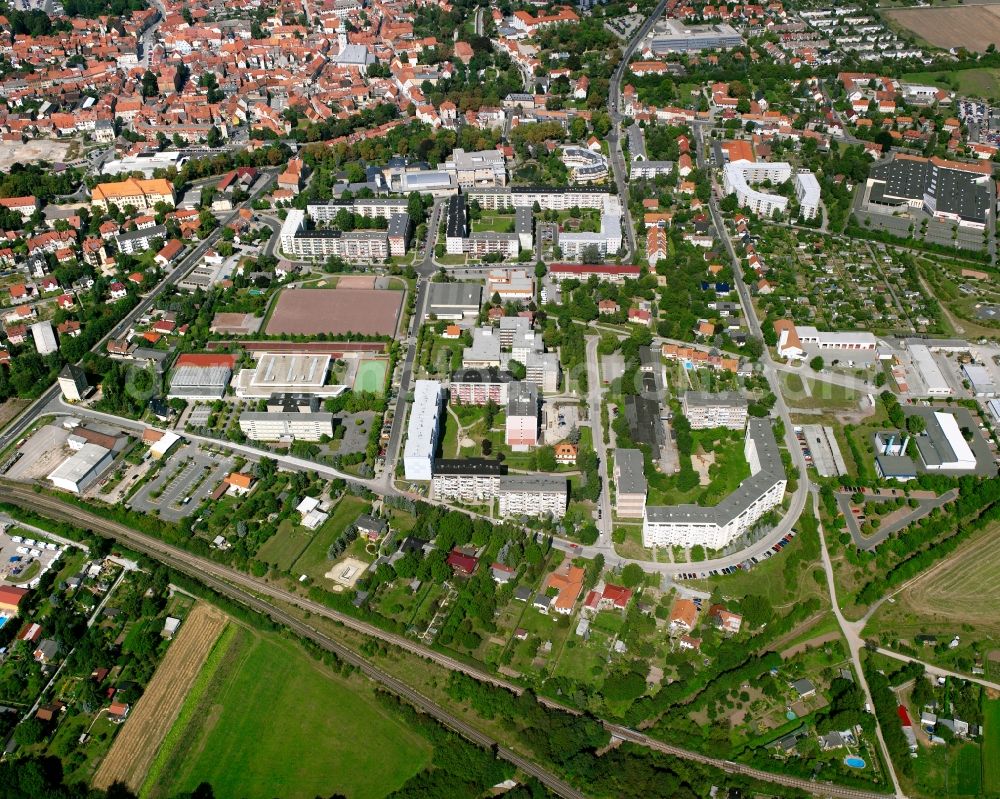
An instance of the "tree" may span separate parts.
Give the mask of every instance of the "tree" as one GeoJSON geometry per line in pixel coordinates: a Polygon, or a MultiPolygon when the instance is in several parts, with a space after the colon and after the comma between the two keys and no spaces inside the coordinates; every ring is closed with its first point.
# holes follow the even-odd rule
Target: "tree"
{"type": "Polygon", "coordinates": [[[40,721],[34,718],[31,718],[21,722],[15,730],[14,735],[15,741],[22,746],[29,746],[39,742],[44,736],[44,730],[40,721]]]}
{"type": "Polygon", "coordinates": [[[537,449],[537,467],[539,471],[548,472],[556,471],[557,463],[554,452],[554,448],[550,446],[547,446],[537,449]]]}
{"type": "Polygon", "coordinates": [[[821,371],[824,367],[824,359],[820,356],[816,356],[809,361],[811,369],[817,372],[821,371]]]}
{"type": "Polygon", "coordinates": [[[622,584],[626,587],[633,588],[642,584],[645,578],[645,573],[639,565],[634,563],[629,563],[623,567],[620,577],[622,584]]]}
{"type": "Polygon", "coordinates": [[[153,72],[148,69],[144,73],[141,80],[141,93],[144,98],[154,97],[158,95],[159,91],[157,79],[153,72]]]}
{"type": "Polygon", "coordinates": [[[508,361],[508,370],[514,378],[516,380],[521,381],[525,379],[526,375],[526,369],[525,365],[514,359],[508,361]]]}
{"type": "Polygon", "coordinates": [[[926,428],[926,424],[924,418],[917,414],[912,414],[906,418],[906,431],[912,435],[920,435],[926,428]]]}

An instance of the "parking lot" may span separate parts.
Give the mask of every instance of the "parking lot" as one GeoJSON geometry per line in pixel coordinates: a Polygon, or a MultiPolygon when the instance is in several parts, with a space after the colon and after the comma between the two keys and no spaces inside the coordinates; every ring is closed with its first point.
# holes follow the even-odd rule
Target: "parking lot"
{"type": "Polygon", "coordinates": [[[67,440],[70,434],[70,430],[54,424],[49,424],[41,427],[19,447],[20,456],[4,476],[10,479],[23,481],[42,480],[71,454],[67,446],[67,440]]]}
{"type": "Polygon", "coordinates": [[[16,527],[12,527],[0,534],[0,579],[5,583],[32,587],[40,576],[47,571],[63,552],[63,547],[54,542],[45,541],[22,529],[16,527]]]}
{"type": "Polygon", "coordinates": [[[580,416],[578,405],[566,403],[546,403],[543,407],[542,433],[546,444],[551,445],[565,440],[570,431],[578,425],[580,416]]]}
{"type": "Polygon", "coordinates": [[[155,477],[145,484],[131,500],[132,507],[145,513],[156,513],[166,521],[176,521],[193,513],[198,507],[214,490],[228,473],[232,471],[234,462],[231,457],[204,452],[194,445],[187,445],[177,450],[161,467],[155,477]]]}

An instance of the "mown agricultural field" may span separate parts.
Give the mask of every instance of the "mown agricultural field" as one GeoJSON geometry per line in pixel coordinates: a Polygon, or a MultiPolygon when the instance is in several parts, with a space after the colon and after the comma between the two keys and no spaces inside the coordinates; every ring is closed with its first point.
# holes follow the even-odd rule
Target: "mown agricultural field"
{"type": "Polygon", "coordinates": [[[132,710],[95,776],[94,786],[105,789],[115,782],[123,782],[133,791],[139,791],[147,772],[176,718],[205,661],[228,622],[224,614],[210,605],[197,604],[185,621],[145,692],[132,710]]]}

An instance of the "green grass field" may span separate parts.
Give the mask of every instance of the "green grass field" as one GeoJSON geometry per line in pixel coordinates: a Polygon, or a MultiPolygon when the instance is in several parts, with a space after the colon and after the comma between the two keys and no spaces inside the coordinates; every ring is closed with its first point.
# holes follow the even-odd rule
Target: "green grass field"
{"type": "Polygon", "coordinates": [[[490,214],[482,214],[480,218],[472,221],[472,228],[473,232],[488,232],[509,233],[514,232],[514,215],[490,214]]]}
{"type": "Polygon", "coordinates": [[[202,699],[202,705],[182,735],[154,795],[165,796],[191,790],[205,780],[212,784],[217,799],[306,799],[340,793],[355,799],[377,799],[391,793],[430,762],[430,743],[394,719],[374,700],[371,687],[359,680],[345,681],[318,663],[293,642],[241,629],[220,672],[202,699]]]}
{"type": "Polygon", "coordinates": [[[984,727],[984,733],[982,746],[983,780],[983,788],[988,795],[995,795],[1000,794],[1000,699],[985,700],[983,705],[984,727]]]}
{"type": "Polygon", "coordinates": [[[355,392],[361,391],[381,394],[384,389],[388,361],[365,359],[360,362],[358,368],[353,389],[355,392]]]}
{"type": "Polygon", "coordinates": [[[275,533],[264,544],[258,552],[257,559],[266,563],[273,564],[282,570],[288,570],[312,540],[313,535],[307,530],[286,519],[280,522],[275,533]]]}
{"type": "Polygon", "coordinates": [[[310,544],[292,566],[292,570],[295,575],[306,574],[316,580],[322,580],[332,564],[327,558],[327,551],[330,545],[357,517],[363,513],[368,504],[364,499],[345,495],[334,508],[330,518],[316,531],[310,544]]]}
{"type": "Polygon", "coordinates": [[[958,750],[952,764],[952,773],[949,781],[958,796],[979,796],[982,792],[982,765],[979,745],[974,744],[966,744],[958,750]]]}
{"type": "Polygon", "coordinates": [[[963,95],[968,95],[990,99],[1000,99],[1000,69],[990,68],[959,70],[946,72],[938,71],[912,72],[901,77],[903,81],[914,83],[927,83],[944,87],[949,87],[963,95]]]}

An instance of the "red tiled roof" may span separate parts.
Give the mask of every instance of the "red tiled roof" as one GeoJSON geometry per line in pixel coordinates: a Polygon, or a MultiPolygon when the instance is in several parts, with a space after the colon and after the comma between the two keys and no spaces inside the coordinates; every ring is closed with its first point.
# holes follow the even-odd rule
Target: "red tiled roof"
{"type": "Polygon", "coordinates": [[[179,356],[175,364],[176,367],[185,366],[197,366],[201,367],[226,366],[232,369],[235,365],[237,356],[233,354],[217,353],[186,353],[179,356]]]}

